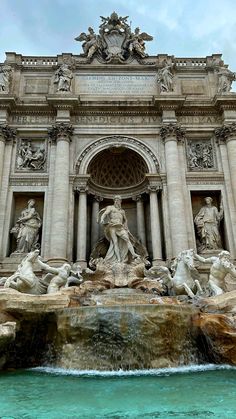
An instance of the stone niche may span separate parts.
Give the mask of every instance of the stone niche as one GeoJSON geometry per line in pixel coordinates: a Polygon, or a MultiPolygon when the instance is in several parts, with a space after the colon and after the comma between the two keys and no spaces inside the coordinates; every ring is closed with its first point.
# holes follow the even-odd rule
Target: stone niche
{"type": "MultiPolygon", "coordinates": [[[[27,208],[27,204],[30,199],[35,199],[35,208],[37,212],[38,212],[43,224],[44,201],[44,193],[35,193],[37,192],[29,193],[18,193],[18,192],[13,194],[12,206],[11,215],[11,219],[9,232],[15,225],[20,216],[22,211],[27,208]]],[[[8,255],[11,255],[16,249],[16,239],[13,234],[9,233],[9,238],[8,255]]],[[[42,236],[42,226],[39,231],[39,243],[41,248],[42,236]]]]}
{"type": "MultiPolygon", "coordinates": [[[[194,228],[195,232],[195,237],[198,248],[198,237],[196,227],[194,221],[195,218],[198,213],[203,206],[205,206],[205,198],[210,196],[213,200],[212,205],[216,207],[219,211],[220,206],[221,196],[221,191],[217,190],[213,190],[209,191],[192,191],[191,194],[192,209],[193,217],[194,228]]],[[[222,245],[223,249],[226,249],[226,231],[224,223],[224,216],[221,222],[220,221],[219,229],[222,242],[222,245]]]]}

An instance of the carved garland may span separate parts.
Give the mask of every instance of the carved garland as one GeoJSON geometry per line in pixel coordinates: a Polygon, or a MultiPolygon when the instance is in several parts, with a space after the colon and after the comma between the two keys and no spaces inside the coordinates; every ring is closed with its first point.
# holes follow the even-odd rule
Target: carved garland
{"type": "Polygon", "coordinates": [[[76,163],[77,173],[79,172],[79,169],[82,162],[86,155],[99,146],[106,144],[110,141],[112,140],[114,144],[114,145],[118,143],[120,145],[124,144],[124,142],[127,147],[127,144],[132,144],[136,145],[139,149],[141,149],[150,156],[154,163],[157,171],[158,172],[160,171],[160,167],[159,162],[156,156],[155,155],[146,145],[139,141],[135,139],[129,137],[115,136],[110,136],[112,137],[107,137],[96,141],[91,144],[85,148],[85,150],[81,153],[79,158],[76,163]]]}

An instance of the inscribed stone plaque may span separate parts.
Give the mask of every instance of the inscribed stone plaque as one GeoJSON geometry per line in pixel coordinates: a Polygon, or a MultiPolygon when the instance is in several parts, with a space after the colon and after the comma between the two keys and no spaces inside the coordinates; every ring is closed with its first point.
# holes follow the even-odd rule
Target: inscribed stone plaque
{"type": "Polygon", "coordinates": [[[25,93],[27,94],[31,94],[35,93],[40,94],[47,94],[49,89],[49,79],[43,78],[27,78],[25,81],[25,93]]]}
{"type": "Polygon", "coordinates": [[[123,73],[109,74],[84,74],[80,73],[76,75],[76,89],[79,94],[98,95],[118,95],[116,96],[125,95],[155,95],[157,92],[157,77],[155,73],[149,74],[144,73],[132,74],[123,73]]]}

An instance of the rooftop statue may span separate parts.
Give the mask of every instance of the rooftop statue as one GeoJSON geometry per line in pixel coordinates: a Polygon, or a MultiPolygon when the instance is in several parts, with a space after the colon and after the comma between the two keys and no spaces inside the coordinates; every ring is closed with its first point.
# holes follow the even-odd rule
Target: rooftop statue
{"type": "Polygon", "coordinates": [[[153,37],[144,32],[140,33],[140,29],[137,27],[133,34],[130,26],[127,22],[128,16],[124,17],[118,16],[116,12],[112,12],[111,16],[105,17],[101,16],[102,23],[99,27],[99,35],[96,35],[92,27],[88,27],[88,33],[83,32],[74,40],[83,42],[82,46],[84,54],[90,62],[95,55],[99,58],[101,58],[106,62],[125,62],[128,58],[133,57],[140,59],[144,59],[147,55],[145,51],[145,41],[151,41],[153,37]]]}
{"type": "Polygon", "coordinates": [[[54,78],[54,84],[57,84],[57,91],[70,91],[71,87],[71,82],[73,77],[73,73],[71,70],[69,65],[65,63],[63,63],[55,73],[54,78]]]}
{"type": "Polygon", "coordinates": [[[219,66],[218,66],[217,70],[218,80],[218,88],[217,93],[219,94],[226,93],[230,92],[232,84],[232,82],[236,80],[236,73],[234,72],[233,72],[223,65],[219,66]]]}
{"type": "Polygon", "coordinates": [[[12,70],[11,66],[7,65],[4,65],[0,66],[0,93],[9,93],[10,87],[11,78],[12,74],[12,70]]]}
{"type": "Polygon", "coordinates": [[[173,66],[175,65],[171,64],[168,64],[166,60],[165,60],[163,64],[163,67],[158,70],[157,77],[157,82],[160,86],[160,91],[163,92],[172,92],[173,90],[173,66]]]}

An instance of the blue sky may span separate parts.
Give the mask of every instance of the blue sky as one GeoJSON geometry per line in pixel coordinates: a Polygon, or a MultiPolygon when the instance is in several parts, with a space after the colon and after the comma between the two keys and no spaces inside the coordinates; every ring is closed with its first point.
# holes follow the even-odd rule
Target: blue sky
{"type": "Polygon", "coordinates": [[[1,14],[0,37],[1,41],[0,62],[5,60],[5,51],[14,51],[23,55],[56,55],[62,52],[81,53],[80,43],[74,41],[74,37],[79,35],[82,31],[86,31],[88,26],[92,26],[97,31],[100,21],[99,15],[108,16],[115,10],[120,15],[124,16],[129,15],[132,22],[132,27],[140,26],[141,30],[150,33],[155,39],[147,44],[147,51],[150,55],[165,53],[179,57],[195,56],[200,57],[222,52],[224,61],[228,64],[232,70],[236,72],[236,19],[235,0],[124,0],[1,0],[1,14]]]}

